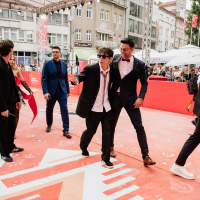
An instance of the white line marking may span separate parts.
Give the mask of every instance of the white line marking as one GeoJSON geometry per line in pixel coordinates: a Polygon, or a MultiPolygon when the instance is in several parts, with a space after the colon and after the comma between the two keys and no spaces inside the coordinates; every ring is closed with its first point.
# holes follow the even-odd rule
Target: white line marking
{"type": "Polygon", "coordinates": [[[143,200],[144,198],[138,195],[134,197],[128,200],[143,200]]]}
{"type": "Polygon", "coordinates": [[[103,176],[103,181],[108,180],[110,179],[118,176],[132,171],[132,169],[128,168],[117,172],[104,177],[103,176]]]}
{"type": "Polygon", "coordinates": [[[128,182],[135,180],[135,178],[130,176],[128,177],[127,177],[123,179],[112,183],[106,186],[106,190],[104,192],[111,189],[122,185],[128,182]]]}
{"type": "Polygon", "coordinates": [[[40,197],[40,195],[38,194],[36,195],[34,195],[20,200],[30,200],[40,197]]]}
{"type": "Polygon", "coordinates": [[[129,193],[134,191],[135,190],[139,189],[139,187],[135,185],[134,185],[132,186],[131,186],[122,190],[119,191],[110,195],[109,196],[110,199],[115,199],[125,195],[129,193]]]}

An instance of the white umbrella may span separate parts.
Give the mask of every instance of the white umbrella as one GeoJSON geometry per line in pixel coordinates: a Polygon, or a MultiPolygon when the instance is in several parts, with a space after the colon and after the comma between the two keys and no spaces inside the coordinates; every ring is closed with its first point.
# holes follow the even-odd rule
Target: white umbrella
{"type": "Polygon", "coordinates": [[[199,49],[199,47],[192,45],[188,44],[190,45],[183,46],[178,49],[191,49],[191,48],[195,49],[199,49]]]}

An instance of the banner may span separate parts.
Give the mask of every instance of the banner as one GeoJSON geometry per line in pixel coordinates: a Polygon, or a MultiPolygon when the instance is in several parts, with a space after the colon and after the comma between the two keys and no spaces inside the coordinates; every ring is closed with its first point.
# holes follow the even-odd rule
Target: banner
{"type": "Polygon", "coordinates": [[[198,15],[194,14],[193,13],[192,22],[192,28],[197,28],[198,15]]]}
{"type": "Polygon", "coordinates": [[[186,18],[185,16],[184,25],[184,29],[187,29],[187,23],[186,18]]]}
{"type": "Polygon", "coordinates": [[[46,19],[41,19],[41,15],[38,19],[38,45],[48,46],[47,45],[47,38],[48,28],[47,30],[48,22],[48,16],[47,14],[46,19]]]}

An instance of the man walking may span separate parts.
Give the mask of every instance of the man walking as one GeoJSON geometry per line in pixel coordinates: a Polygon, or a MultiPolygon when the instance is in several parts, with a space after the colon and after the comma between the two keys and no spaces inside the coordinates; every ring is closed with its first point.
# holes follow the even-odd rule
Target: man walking
{"type": "Polygon", "coordinates": [[[82,92],[79,99],[77,107],[76,112],[79,116],[86,119],[86,125],[87,129],[83,132],[80,143],[80,148],[84,157],[89,157],[89,152],[86,150],[91,141],[94,134],[95,134],[99,124],[101,121],[102,129],[102,152],[101,160],[104,165],[108,168],[113,168],[113,164],[110,161],[110,133],[112,125],[112,120],[113,120],[111,108],[109,101],[109,94],[111,83],[112,72],[109,67],[109,63],[112,59],[113,55],[113,50],[109,47],[100,47],[99,52],[98,59],[99,57],[99,63],[92,65],[85,66],[82,72],[74,78],[72,80],[72,84],[77,84],[84,81],[82,92]]]}
{"type": "Polygon", "coordinates": [[[16,108],[21,110],[21,105],[14,76],[11,68],[9,64],[9,60],[12,58],[14,45],[12,41],[10,40],[1,40],[0,43],[0,98],[0,129],[1,127],[0,136],[0,149],[1,157],[4,161],[8,162],[12,162],[13,160],[11,156],[8,154],[16,152],[20,152],[24,150],[23,148],[18,148],[14,143],[14,137],[16,129],[16,116],[15,118],[16,108]]]}
{"type": "Polygon", "coordinates": [[[60,47],[56,47],[56,46],[51,49],[53,50],[52,51],[53,59],[45,63],[43,68],[42,75],[42,86],[44,97],[47,101],[46,112],[46,117],[47,125],[46,132],[50,132],[53,121],[53,111],[56,101],[58,100],[60,107],[63,124],[63,136],[66,136],[67,138],[71,138],[71,136],[69,133],[69,118],[67,104],[67,99],[70,95],[69,85],[68,81],[67,64],[60,60],[61,52],[61,51],[60,47]]]}
{"type": "Polygon", "coordinates": [[[150,165],[154,165],[156,162],[152,161],[148,154],[148,147],[147,143],[146,134],[142,122],[141,115],[139,107],[141,107],[143,101],[147,90],[147,84],[148,86],[147,79],[145,69],[145,63],[144,63],[133,56],[132,55],[134,51],[134,42],[131,38],[126,38],[121,41],[121,46],[120,50],[122,55],[116,55],[113,59],[110,64],[111,69],[113,72],[113,83],[110,96],[111,101],[111,105],[113,113],[113,125],[111,133],[111,156],[114,157],[116,156],[113,148],[114,146],[114,138],[115,128],[122,108],[124,107],[127,112],[136,131],[143,158],[144,166],[150,165]],[[138,98],[137,96],[136,87],[138,78],[139,78],[142,86],[140,93],[138,98]]]}

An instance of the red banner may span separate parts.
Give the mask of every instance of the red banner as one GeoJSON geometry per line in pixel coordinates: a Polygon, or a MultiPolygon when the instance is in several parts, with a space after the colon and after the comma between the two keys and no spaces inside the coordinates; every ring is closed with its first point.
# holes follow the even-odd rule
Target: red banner
{"type": "Polygon", "coordinates": [[[41,45],[47,46],[47,38],[48,28],[47,30],[48,22],[48,16],[46,16],[46,19],[41,19],[41,15],[38,20],[38,44],[41,45]]]}
{"type": "Polygon", "coordinates": [[[197,28],[198,15],[194,14],[193,13],[192,22],[192,28],[197,28]]]}
{"type": "Polygon", "coordinates": [[[184,29],[187,29],[187,23],[186,18],[185,16],[184,25],[184,29]]]}

